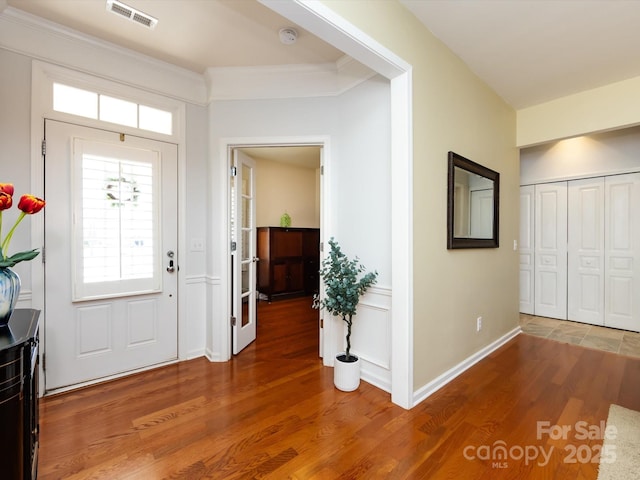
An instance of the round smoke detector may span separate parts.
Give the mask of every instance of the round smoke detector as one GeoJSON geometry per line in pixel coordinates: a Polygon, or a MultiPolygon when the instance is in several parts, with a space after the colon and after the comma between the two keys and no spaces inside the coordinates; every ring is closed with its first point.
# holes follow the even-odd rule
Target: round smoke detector
{"type": "Polygon", "coordinates": [[[294,43],[297,41],[298,33],[295,29],[287,27],[288,28],[283,28],[279,30],[279,36],[281,43],[289,45],[294,43]]]}

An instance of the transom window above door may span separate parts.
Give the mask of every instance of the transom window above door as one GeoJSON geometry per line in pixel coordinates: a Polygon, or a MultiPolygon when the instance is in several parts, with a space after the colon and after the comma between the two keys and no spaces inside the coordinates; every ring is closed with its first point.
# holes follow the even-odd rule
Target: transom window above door
{"type": "Polygon", "coordinates": [[[73,87],[65,84],[53,82],[53,109],[56,111],[130,127],[168,135],[173,134],[173,113],[165,110],[84,89],[73,87]]]}

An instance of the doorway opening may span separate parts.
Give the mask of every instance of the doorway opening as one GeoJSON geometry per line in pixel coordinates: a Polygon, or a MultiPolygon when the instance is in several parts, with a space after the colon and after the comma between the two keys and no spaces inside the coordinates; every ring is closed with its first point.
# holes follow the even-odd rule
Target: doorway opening
{"type": "MultiPolygon", "coordinates": [[[[306,297],[311,310],[312,295],[320,293],[319,276],[322,215],[323,157],[324,143],[286,144],[237,144],[228,146],[228,161],[230,166],[228,227],[230,236],[229,269],[231,327],[229,341],[231,351],[235,356],[257,339],[258,312],[263,310],[266,319],[277,308],[271,304],[288,299],[306,297]]],[[[315,311],[316,325],[310,325],[318,334],[318,355],[322,357],[322,334],[320,314],[315,311]]]]}

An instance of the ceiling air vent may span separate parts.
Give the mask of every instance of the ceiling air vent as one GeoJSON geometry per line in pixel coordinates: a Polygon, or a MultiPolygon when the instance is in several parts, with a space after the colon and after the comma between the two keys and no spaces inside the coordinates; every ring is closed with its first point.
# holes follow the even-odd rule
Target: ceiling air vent
{"type": "Polygon", "coordinates": [[[139,11],[117,0],[107,0],[106,5],[107,10],[122,17],[151,29],[155,28],[158,21],[156,18],[139,11]]]}

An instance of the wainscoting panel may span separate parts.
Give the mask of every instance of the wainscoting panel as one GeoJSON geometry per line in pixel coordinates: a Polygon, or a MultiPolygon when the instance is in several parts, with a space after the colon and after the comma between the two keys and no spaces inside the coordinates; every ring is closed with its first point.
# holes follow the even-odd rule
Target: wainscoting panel
{"type": "Polygon", "coordinates": [[[187,339],[186,354],[187,359],[197,358],[205,355],[206,349],[206,332],[207,290],[207,277],[202,274],[197,276],[190,276],[186,278],[186,292],[185,307],[186,311],[185,318],[179,320],[186,323],[186,335],[187,339]]]}
{"type": "Polygon", "coordinates": [[[368,290],[365,296],[361,298],[352,327],[352,352],[361,358],[361,378],[366,381],[390,393],[391,386],[391,288],[372,287],[368,290]]]}

